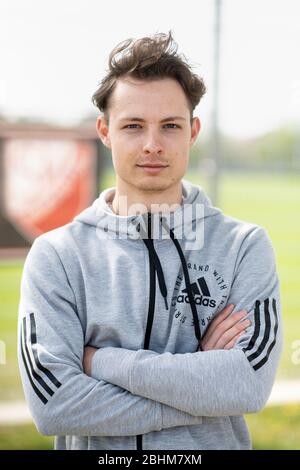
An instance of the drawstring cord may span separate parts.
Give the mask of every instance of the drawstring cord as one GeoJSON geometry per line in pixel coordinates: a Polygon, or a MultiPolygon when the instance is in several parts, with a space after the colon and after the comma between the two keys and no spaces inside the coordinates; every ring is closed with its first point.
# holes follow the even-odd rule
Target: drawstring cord
{"type": "MultiPolygon", "coordinates": [[[[166,311],[168,308],[167,295],[168,295],[162,268],[159,258],[155,250],[153,243],[153,241],[150,233],[150,238],[143,238],[143,242],[144,242],[149,252],[151,260],[153,261],[155,269],[156,269],[158,276],[159,285],[160,291],[164,299],[166,311]]],[[[138,224],[136,230],[143,233],[143,235],[146,235],[145,231],[141,228],[140,224],[138,224]]],[[[148,228],[151,232],[151,227],[148,226],[148,228]]]]}
{"type": "Polygon", "coordinates": [[[201,333],[198,315],[194,298],[194,294],[191,285],[189,275],[185,258],[181,247],[178,241],[175,237],[173,229],[169,228],[163,217],[160,218],[160,219],[163,226],[168,232],[175,246],[180,257],[184,275],[186,286],[191,308],[194,321],[194,326],[196,338],[200,343],[201,337],[201,333]]]}
{"type": "MultiPolygon", "coordinates": [[[[171,239],[175,246],[180,258],[182,266],[189,300],[194,322],[195,335],[200,344],[201,337],[201,333],[198,315],[190,280],[186,262],[182,249],[179,243],[174,234],[173,229],[170,229],[167,224],[164,217],[160,217],[160,221],[162,225],[169,234],[171,239]]],[[[153,244],[153,240],[151,236],[151,228],[148,223],[148,232],[149,238],[144,238],[142,239],[147,248],[149,252],[150,258],[154,265],[155,269],[157,273],[160,291],[164,299],[166,310],[168,310],[167,295],[167,289],[161,264],[158,256],[156,252],[153,244]]],[[[142,232],[144,236],[146,235],[145,231],[141,227],[140,222],[136,228],[137,231],[142,232]]],[[[148,219],[151,225],[151,213],[148,214],[148,219]]]]}

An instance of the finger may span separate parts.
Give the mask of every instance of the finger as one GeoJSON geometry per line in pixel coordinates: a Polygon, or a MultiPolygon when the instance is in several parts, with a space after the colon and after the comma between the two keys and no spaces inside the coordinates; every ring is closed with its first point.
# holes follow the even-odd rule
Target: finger
{"type": "Polygon", "coordinates": [[[239,332],[230,342],[225,345],[223,349],[227,350],[233,348],[235,345],[237,341],[242,335],[246,333],[246,330],[242,330],[244,331],[239,332]]]}
{"type": "Polygon", "coordinates": [[[244,330],[250,326],[252,322],[248,319],[246,319],[236,324],[228,330],[222,334],[217,343],[216,342],[216,347],[222,349],[223,349],[226,344],[233,339],[236,335],[240,333],[240,331],[244,330]]]}
{"type": "MultiPolygon", "coordinates": [[[[215,325],[210,325],[210,329],[206,337],[205,333],[206,341],[212,342],[213,346],[216,346],[219,340],[225,335],[224,338],[228,340],[228,341],[232,339],[232,337],[240,331],[240,327],[235,330],[234,328],[232,332],[229,331],[236,325],[247,315],[247,311],[243,310],[230,315],[222,321],[215,327],[215,325]],[[225,333],[229,332],[228,335],[225,333]]],[[[223,347],[223,344],[220,346],[223,347]]]]}
{"type": "Polygon", "coordinates": [[[218,335],[219,338],[227,331],[231,329],[233,327],[238,324],[243,320],[245,320],[245,318],[248,314],[249,313],[245,310],[241,310],[230,315],[222,322],[217,326],[216,331],[218,335]]]}
{"type": "Polygon", "coordinates": [[[247,316],[248,312],[244,309],[241,310],[236,312],[235,312],[230,315],[222,322],[222,326],[224,327],[224,330],[227,329],[231,328],[234,325],[239,322],[247,316]]]}
{"type": "Polygon", "coordinates": [[[211,324],[214,324],[214,328],[215,327],[227,318],[232,312],[235,306],[234,304],[229,304],[229,305],[225,307],[222,311],[218,313],[216,317],[212,320],[211,324]]]}
{"type": "Polygon", "coordinates": [[[234,304],[230,304],[227,306],[220,312],[217,315],[211,322],[208,327],[206,332],[205,333],[205,337],[207,341],[211,337],[218,325],[222,323],[232,312],[235,306],[234,304]]]}

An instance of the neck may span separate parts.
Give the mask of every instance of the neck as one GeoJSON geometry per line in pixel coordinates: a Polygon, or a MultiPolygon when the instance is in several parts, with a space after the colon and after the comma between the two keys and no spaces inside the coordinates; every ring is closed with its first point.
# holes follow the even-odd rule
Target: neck
{"type": "Polygon", "coordinates": [[[115,214],[122,216],[133,215],[148,212],[170,212],[176,210],[182,202],[182,195],[181,180],[178,184],[170,188],[158,190],[155,189],[147,191],[141,190],[135,187],[126,188],[125,186],[117,182],[114,196],[112,202],[112,208],[115,214]]]}

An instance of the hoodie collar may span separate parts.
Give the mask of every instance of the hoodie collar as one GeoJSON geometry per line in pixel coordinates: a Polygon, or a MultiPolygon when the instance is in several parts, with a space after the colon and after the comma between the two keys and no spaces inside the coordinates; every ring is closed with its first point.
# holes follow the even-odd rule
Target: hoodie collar
{"type": "MultiPolygon", "coordinates": [[[[151,213],[151,223],[153,238],[159,240],[169,238],[161,219],[162,215],[169,229],[173,229],[178,239],[185,236],[181,232],[184,224],[185,229],[190,225],[190,230],[195,230],[196,225],[206,217],[214,215],[220,212],[220,210],[212,206],[211,202],[200,186],[195,185],[188,181],[183,179],[181,182],[182,188],[182,204],[175,211],[168,213],[151,213]]],[[[121,216],[114,213],[110,207],[109,202],[113,196],[115,191],[115,187],[111,187],[102,191],[93,204],[78,215],[73,220],[97,227],[97,229],[106,231],[109,239],[109,233],[115,237],[135,240],[139,240],[148,229],[149,213],[138,215],[121,216]],[[138,232],[136,228],[138,225],[143,229],[138,232]]]]}

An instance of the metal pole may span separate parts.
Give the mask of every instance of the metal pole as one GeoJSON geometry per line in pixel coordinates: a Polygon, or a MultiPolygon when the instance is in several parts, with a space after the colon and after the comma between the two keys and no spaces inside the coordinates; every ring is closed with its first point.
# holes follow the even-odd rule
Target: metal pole
{"type": "Polygon", "coordinates": [[[220,29],[221,7],[221,0],[215,0],[214,25],[214,56],[213,89],[212,119],[211,146],[211,159],[213,164],[212,167],[210,186],[210,193],[213,204],[216,205],[219,203],[219,190],[221,166],[220,144],[219,121],[219,72],[220,50],[220,29]]]}

